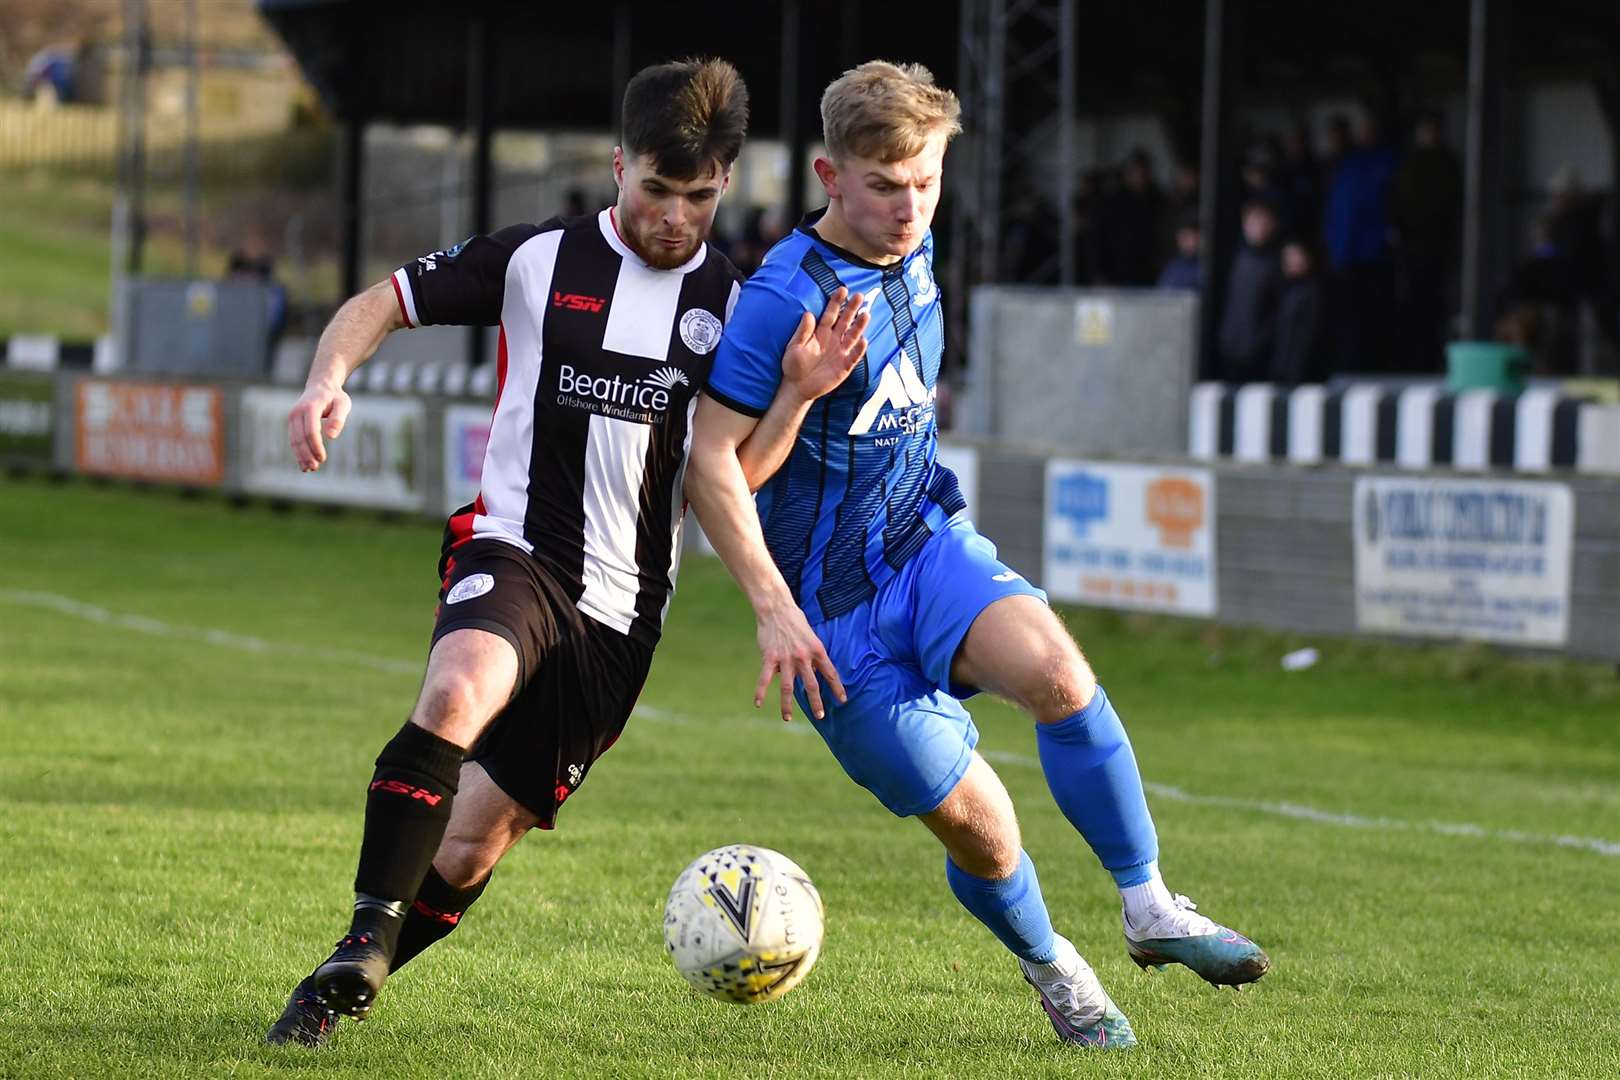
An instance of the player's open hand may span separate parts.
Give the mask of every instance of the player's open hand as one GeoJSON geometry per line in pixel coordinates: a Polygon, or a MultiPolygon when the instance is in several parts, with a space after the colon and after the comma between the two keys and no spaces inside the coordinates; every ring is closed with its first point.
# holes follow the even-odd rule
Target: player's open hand
{"type": "Polygon", "coordinates": [[[310,386],[305,389],[289,414],[289,443],[302,472],[314,471],[327,459],[323,439],[336,439],[341,432],[351,409],[351,399],[341,387],[310,386]]]}
{"type": "Polygon", "coordinates": [[[870,320],[870,310],[861,293],[850,294],[841,286],[829,298],[819,322],[806,311],[784,354],[782,367],[784,379],[804,401],[811,401],[825,395],[842,383],[865,354],[867,347],[865,331],[870,320]]]}
{"type": "Polygon", "coordinates": [[[824,677],[840,704],[847,699],[841,680],[824,647],[796,605],[784,606],[758,616],[758,641],[763,661],[754,701],[755,707],[761,707],[773,678],[779,678],[782,719],[786,722],[792,718],[794,680],[798,679],[805,688],[812,716],[819,720],[826,714],[816,674],[824,677]]]}

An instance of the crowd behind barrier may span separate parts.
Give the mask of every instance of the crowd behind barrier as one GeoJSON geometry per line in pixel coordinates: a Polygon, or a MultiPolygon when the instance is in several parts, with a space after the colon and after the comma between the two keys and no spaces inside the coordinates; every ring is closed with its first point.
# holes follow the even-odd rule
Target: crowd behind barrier
{"type": "MultiPolygon", "coordinates": [[[[1464,395],[1452,404],[1453,438],[1484,415],[1487,455],[1470,474],[1453,451],[1452,468],[1439,465],[1440,406],[1407,395],[1322,394],[1317,455],[1273,451],[1306,444],[1292,422],[1299,393],[1199,387],[1191,410],[1194,457],[1119,460],[989,442],[949,441],[942,453],[962,478],[971,513],[1012,567],[1043,585],[1056,600],[1314,633],[1481,640],[1620,662],[1620,481],[1579,470],[1584,405],[1577,407],[1575,463],[1545,461],[1546,472],[1509,471],[1494,425],[1506,417],[1516,448],[1532,429],[1548,431],[1549,455],[1566,457],[1568,406],[1554,398],[1482,408],[1464,395]],[[1271,427],[1251,438],[1240,414],[1289,421],[1280,442],[1271,427]],[[1427,439],[1413,417],[1431,413],[1427,439]]],[[[286,413],[298,393],[294,383],[96,372],[91,351],[48,365],[30,346],[23,366],[0,366],[0,456],[11,469],[36,468],[437,517],[468,501],[476,490],[488,434],[493,388],[484,368],[465,376],[463,394],[444,393],[462,377],[447,365],[430,377],[417,365],[363,370],[351,383],[354,412],[320,473],[299,473],[286,441],[286,413]]]]}
{"type": "MultiPolygon", "coordinates": [[[[1227,258],[1214,351],[1203,370],[1227,382],[1313,383],[1344,374],[1434,375],[1446,370],[1446,342],[1460,338],[1463,184],[1460,156],[1448,141],[1445,117],[1436,110],[1421,110],[1400,128],[1384,125],[1372,109],[1332,115],[1314,130],[1302,116],[1292,127],[1248,132],[1233,179],[1239,193],[1237,245],[1227,258]]],[[[1535,179],[1529,203],[1511,208],[1526,224],[1514,224],[1507,265],[1490,268],[1487,320],[1490,339],[1522,348],[1539,376],[1620,374],[1620,193],[1586,184],[1578,168],[1566,163],[1535,179]]],[[[1089,169],[1077,179],[1068,237],[1053,229],[1057,209],[1038,200],[1007,226],[1003,262],[1006,282],[1055,284],[1060,245],[1070,246],[1076,286],[1201,291],[1211,245],[1199,216],[1200,172],[1191,161],[1173,162],[1165,185],[1158,180],[1163,163],[1139,147],[1119,161],[1089,169]]]]}

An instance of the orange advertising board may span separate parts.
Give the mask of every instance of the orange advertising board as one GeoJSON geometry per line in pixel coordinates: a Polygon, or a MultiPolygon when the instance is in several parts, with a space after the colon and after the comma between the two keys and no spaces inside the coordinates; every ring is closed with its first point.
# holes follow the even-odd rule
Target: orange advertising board
{"type": "Polygon", "coordinates": [[[80,472],[176,483],[218,485],[223,479],[222,396],[218,387],[82,379],[77,385],[75,408],[75,461],[80,472]]]}

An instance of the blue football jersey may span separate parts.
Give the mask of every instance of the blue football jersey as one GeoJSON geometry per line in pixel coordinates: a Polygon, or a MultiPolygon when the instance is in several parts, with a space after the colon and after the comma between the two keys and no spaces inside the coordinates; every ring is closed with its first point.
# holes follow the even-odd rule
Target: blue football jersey
{"type": "Polygon", "coordinates": [[[821,210],[772,248],[761,267],[744,285],[720,343],[705,392],[724,405],[748,415],[763,416],[780,384],[782,354],[806,311],[819,320],[828,298],[840,285],[869,299],[868,353],[839,387],[812,406],[786,462],[756,497],[767,546],[811,623],[832,619],[859,606],[913,557],[934,532],[965,505],[954,475],[936,461],[935,391],[944,343],[940,295],[932,273],[933,234],[904,260],[884,268],[821,240],[811,229],[821,210]]]}

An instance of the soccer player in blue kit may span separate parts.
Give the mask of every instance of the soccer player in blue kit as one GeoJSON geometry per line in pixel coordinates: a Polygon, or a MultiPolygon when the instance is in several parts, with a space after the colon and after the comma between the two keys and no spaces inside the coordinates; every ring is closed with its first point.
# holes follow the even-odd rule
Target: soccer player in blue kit
{"type": "Polygon", "coordinates": [[[958,101],[922,67],[873,61],[847,72],[829,86],[820,102],[827,155],[814,163],[830,203],[776,245],[740,294],[697,411],[686,489],[707,535],[754,607],[763,662],[755,705],[779,676],[784,720],[789,719],[793,692],[846,772],[898,816],[917,816],[944,844],[947,882],[958,900],[1014,953],[1060,1038],[1079,1045],[1122,1047],[1136,1042],[1131,1027],[1072,944],[1054,931],[1008,793],[976,749],[977,731],[961,700],[983,689],[1015,702],[1034,716],[1040,760],[1054,800],[1114,878],[1121,894],[1126,949],[1141,967],[1182,963],[1212,983],[1238,985],[1263,976],[1270,960],[1251,940],[1197,913],[1191,901],[1168,891],[1158,870],[1158,842],[1131,745],[1111,702],[1041,591],[1003,563],[970,521],[954,475],[936,461],[935,389],[944,344],[930,223],[938,203],[945,145],[960,130],[958,101]],[[778,395],[786,346],[810,339],[818,313],[847,294],[849,302],[870,306],[867,354],[831,395],[804,403],[778,395]],[[753,502],[736,451],[768,411],[787,409],[800,430],[785,460],[753,502]]]}

